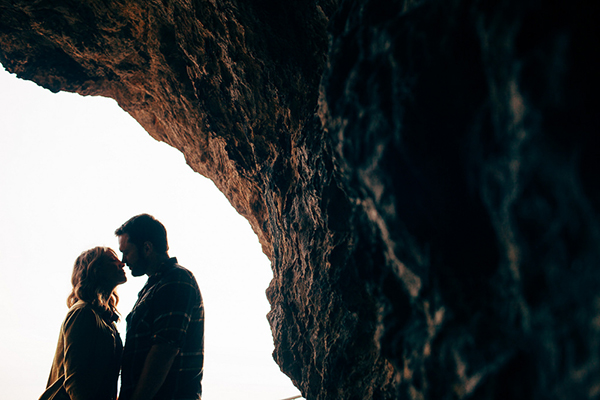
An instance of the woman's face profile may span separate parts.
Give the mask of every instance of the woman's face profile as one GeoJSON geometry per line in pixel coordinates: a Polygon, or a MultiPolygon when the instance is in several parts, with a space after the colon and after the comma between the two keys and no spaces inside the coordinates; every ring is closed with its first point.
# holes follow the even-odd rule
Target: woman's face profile
{"type": "Polygon", "coordinates": [[[114,287],[127,281],[126,275],[124,269],[125,264],[119,260],[115,254],[111,252],[107,252],[102,257],[96,267],[97,269],[96,274],[99,284],[108,287],[114,287]]]}

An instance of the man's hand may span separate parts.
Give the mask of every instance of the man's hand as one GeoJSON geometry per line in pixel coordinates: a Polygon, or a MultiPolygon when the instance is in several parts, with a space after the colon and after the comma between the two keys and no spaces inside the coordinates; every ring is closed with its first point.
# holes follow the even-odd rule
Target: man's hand
{"type": "Polygon", "coordinates": [[[170,370],[174,360],[179,352],[179,349],[169,344],[155,344],[150,349],[145,361],[140,378],[136,386],[131,400],[149,400],[153,398],[162,386],[170,370]]]}

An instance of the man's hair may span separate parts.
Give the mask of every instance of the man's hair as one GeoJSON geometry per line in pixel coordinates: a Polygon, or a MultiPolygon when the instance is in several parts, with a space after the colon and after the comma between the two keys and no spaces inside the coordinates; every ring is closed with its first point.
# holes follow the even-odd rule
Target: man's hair
{"type": "Polygon", "coordinates": [[[164,225],[151,215],[147,214],[141,214],[131,218],[115,231],[115,236],[121,236],[127,234],[129,237],[129,242],[135,245],[140,249],[142,248],[145,242],[151,242],[156,252],[160,253],[164,253],[168,251],[168,247],[167,234],[164,225]]]}

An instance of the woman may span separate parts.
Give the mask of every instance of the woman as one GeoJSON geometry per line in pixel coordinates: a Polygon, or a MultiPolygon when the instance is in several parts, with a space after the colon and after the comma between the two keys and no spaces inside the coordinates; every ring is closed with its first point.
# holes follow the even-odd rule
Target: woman
{"type": "Polygon", "coordinates": [[[73,288],[67,300],[67,304],[70,308],[62,325],[47,388],[39,400],[112,400],[116,399],[117,385],[122,349],[122,343],[115,324],[118,319],[116,308],[118,297],[115,290],[117,285],[126,282],[124,266],[112,249],[104,247],[96,247],[82,253],[75,262],[71,280],[73,288]]]}

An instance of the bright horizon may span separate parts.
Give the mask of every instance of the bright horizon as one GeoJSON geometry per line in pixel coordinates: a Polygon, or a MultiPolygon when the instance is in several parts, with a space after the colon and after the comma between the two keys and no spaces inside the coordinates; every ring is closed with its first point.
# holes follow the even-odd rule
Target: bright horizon
{"type": "MultiPolygon", "coordinates": [[[[253,399],[280,400],[300,394],[272,359],[273,343],[266,315],[270,308],[265,293],[272,276],[271,266],[248,222],[237,213],[212,182],[190,169],[180,152],[151,138],[140,125],[111,99],[81,96],[63,92],[56,94],[8,73],[0,66],[0,317],[3,322],[0,328],[0,382],[5,397],[12,400],[38,399],[45,388],[61,324],[67,312],[66,298],[70,291],[70,277],[74,260],[83,251],[98,245],[110,246],[120,255],[113,231],[133,215],[147,212],[160,220],[167,229],[171,256],[177,257],[180,264],[192,271],[197,279],[204,299],[206,318],[203,400],[253,399]]],[[[125,340],[125,320],[147,278],[133,278],[127,269],[128,282],[119,287],[121,321],[118,325],[121,336],[125,340]]]]}

